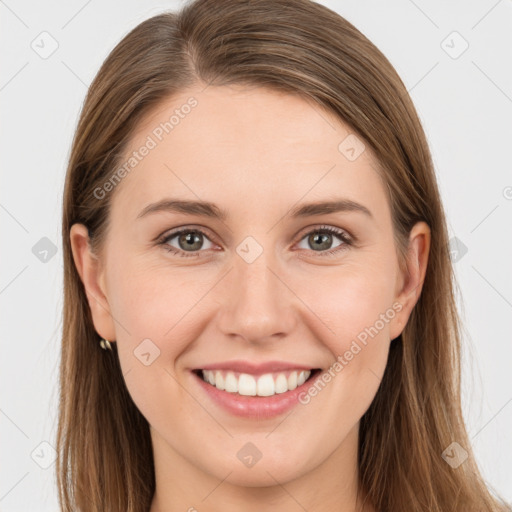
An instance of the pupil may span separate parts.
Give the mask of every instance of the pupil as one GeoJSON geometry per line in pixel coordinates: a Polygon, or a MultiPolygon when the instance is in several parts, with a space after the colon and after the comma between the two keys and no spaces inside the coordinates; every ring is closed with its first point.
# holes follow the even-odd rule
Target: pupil
{"type": "Polygon", "coordinates": [[[180,246],[182,246],[182,241],[184,246],[185,250],[194,249],[200,249],[201,245],[201,235],[195,232],[193,233],[188,233],[180,236],[179,238],[180,246]]]}
{"type": "Polygon", "coordinates": [[[312,245],[318,243],[321,245],[320,249],[329,249],[331,236],[330,234],[317,234],[319,233],[310,236],[310,242],[313,242],[312,245]]]}

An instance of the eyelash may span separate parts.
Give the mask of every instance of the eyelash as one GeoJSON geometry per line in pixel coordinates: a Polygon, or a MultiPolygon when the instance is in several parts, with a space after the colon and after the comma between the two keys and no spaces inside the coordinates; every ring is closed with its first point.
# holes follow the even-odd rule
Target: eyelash
{"type": "MultiPolygon", "coordinates": [[[[343,243],[334,248],[324,251],[310,251],[316,252],[322,257],[327,257],[337,253],[348,249],[348,247],[352,245],[354,241],[344,230],[330,226],[320,226],[304,234],[299,240],[300,243],[306,236],[316,233],[327,233],[335,235],[340,238],[343,243]]],[[[183,228],[176,231],[166,234],[157,241],[157,244],[164,247],[164,249],[180,257],[198,257],[202,251],[192,251],[188,253],[168,245],[169,240],[184,233],[188,233],[192,232],[201,234],[209,240],[210,238],[206,232],[199,228],[183,228]]]]}

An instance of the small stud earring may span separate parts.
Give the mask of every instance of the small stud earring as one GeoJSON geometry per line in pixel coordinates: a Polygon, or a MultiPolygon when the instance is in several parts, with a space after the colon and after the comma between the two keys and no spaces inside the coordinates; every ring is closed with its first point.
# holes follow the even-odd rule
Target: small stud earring
{"type": "Polygon", "coordinates": [[[106,339],[102,339],[100,342],[101,349],[108,350],[112,351],[112,347],[111,343],[107,340],[106,339]]]}

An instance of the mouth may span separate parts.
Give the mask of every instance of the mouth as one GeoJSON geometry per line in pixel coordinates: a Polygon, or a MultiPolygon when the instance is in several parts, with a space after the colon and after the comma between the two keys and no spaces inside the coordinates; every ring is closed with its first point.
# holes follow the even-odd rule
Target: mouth
{"type": "Polygon", "coordinates": [[[214,370],[200,369],[192,370],[193,373],[205,383],[212,387],[224,392],[244,397],[270,397],[291,392],[315,378],[322,370],[318,368],[314,368],[309,370],[303,370],[299,369],[276,372],[270,372],[258,375],[222,369],[214,370]]]}
{"type": "Polygon", "coordinates": [[[225,369],[199,369],[191,370],[191,374],[201,394],[215,407],[228,414],[246,419],[260,421],[274,418],[287,412],[302,403],[301,396],[307,394],[309,387],[313,387],[323,371],[317,368],[308,370],[298,369],[281,370],[276,372],[258,373],[245,373],[223,368],[225,369]]]}

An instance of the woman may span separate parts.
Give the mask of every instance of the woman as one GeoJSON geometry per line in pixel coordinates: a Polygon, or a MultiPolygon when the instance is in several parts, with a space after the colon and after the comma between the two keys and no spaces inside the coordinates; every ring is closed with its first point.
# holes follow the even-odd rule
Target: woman
{"type": "Polygon", "coordinates": [[[158,15],[142,23],[124,38],[106,60],[90,88],[74,139],[65,186],[63,224],[65,287],[57,473],[63,511],[283,510],[392,512],[511,511],[487,489],[474,460],[460,406],[460,340],[445,220],[425,135],[403,83],[381,52],[347,21],[325,7],[305,0],[196,1],[185,6],[180,13],[158,15]]]}

